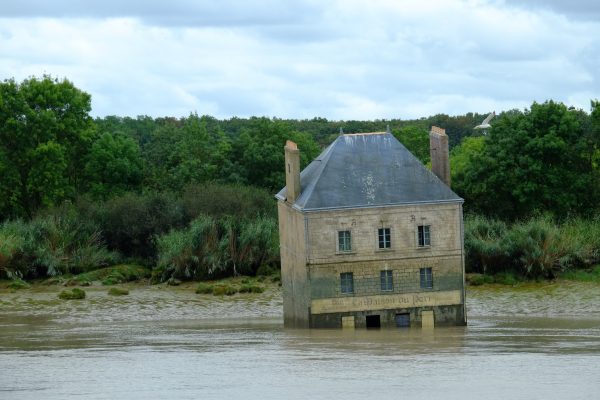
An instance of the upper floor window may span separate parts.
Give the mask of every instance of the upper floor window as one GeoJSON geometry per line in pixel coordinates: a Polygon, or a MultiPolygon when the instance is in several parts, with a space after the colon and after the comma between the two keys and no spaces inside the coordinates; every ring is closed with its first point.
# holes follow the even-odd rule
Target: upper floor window
{"type": "Polygon", "coordinates": [[[429,246],[431,245],[430,232],[430,225],[419,225],[418,228],[418,246],[421,247],[429,246]]]}
{"type": "Polygon", "coordinates": [[[351,232],[347,230],[343,231],[338,231],[338,251],[343,252],[348,252],[352,250],[351,241],[351,232]]]}
{"type": "Polygon", "coordinates": [[[424,268],[420,268],[420,287],[424,289],[429,289],[433,288],[433,284],[432,269],[431,267],[426,267],[424,268]]]}
{"type": "Polygon", "coordinates": [[[386,249],[391,248],[391,239],[390,228],[382,228],[378,229],[378,245],[379,249],[386,249]]]}
{"type": "Polygon", "coordinates": [[[392,270],[382,270],[381,272],[380,270],[380,275],[381,291],[392,291],[393,289],[393,274],[392,270]]]}
{"type": "Polygon", "coordinates": [[[353,273],[351,272],[347,272],[345,273],[341,273],[340,276],[341,289],[341,293],[345,294],[349,293],[353,293],[353,273]]]}

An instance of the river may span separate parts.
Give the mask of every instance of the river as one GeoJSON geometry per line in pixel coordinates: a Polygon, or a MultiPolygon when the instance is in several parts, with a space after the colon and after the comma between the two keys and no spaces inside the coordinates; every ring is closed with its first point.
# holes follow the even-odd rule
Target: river
{"type": "Polygon", "coordinates": [[[190,287],[132,286],[130,296],[110,297],[103,287],[86,288],[89,297],[80,301],[58,301],[55,294],[60,288],[44,287],[14,292],[0,291],[0,399],[403,399],[600,399],[600,285],[594,284],[559,282],[509,287],[470,288],[468,294],[469,326],[426,330],[417,329],[345,330],[286,330],[282,324],[282,301],[279,289],[273,288],[265,293],[221,298],[194,294],[190,287]]]}

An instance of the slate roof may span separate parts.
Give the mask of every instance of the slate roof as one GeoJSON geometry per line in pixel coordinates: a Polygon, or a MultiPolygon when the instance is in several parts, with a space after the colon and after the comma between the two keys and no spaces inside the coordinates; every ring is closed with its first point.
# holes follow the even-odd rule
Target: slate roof
{"type": "MultiPolygon", "coordinates": [[[[341,135],[301,172],[301,192],[293,207],[305,211],[326,209],[355,208],[407,204],[451,202],[462,202],[463,200],[429,170],[391,134],[378,132],[365,134],[347,134],[341,135]]],[[[276,196],[279,200],[285,200],[286,192],[285,186],[276,196]]]]}

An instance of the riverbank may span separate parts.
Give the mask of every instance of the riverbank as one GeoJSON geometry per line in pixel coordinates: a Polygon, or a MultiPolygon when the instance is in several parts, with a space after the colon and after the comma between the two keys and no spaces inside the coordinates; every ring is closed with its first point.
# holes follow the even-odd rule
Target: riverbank
{"type": "MultiPolygon", "coordinates": [[[[97,282],[85,287],[86,297],[82,300],[59,300],[59,293],[66,288],[59,284],[34,283],[27,289],[16,290],[8,288],[6,281],[0,283],[0,307],[3,321],[26,321],[34,323],[38,320],[59,323],[88,323],[126,321],[193,320],[216,321],[229,320],[260,321],[265,319],[282,323],[282,292],[278,282],[265,278],[260,283],[265,290],[261,293],[238,293],[230,295],[197,294],[198,282],[183,282],[177,286],[132,282],[110,286],[102,285],[97,282]],[[125,289],[129,295],[115,296],[109,293],[112,288],[125,289]]],[[[598,295],[600,284],[592,282],[579,282],[559,280],[551,282],[523,282],[513,286],[494,284],[467,287],[467,306],[469,318],[502,318],[516,315],[538,317],[579,318],[600,318],[600,300],[598,295]]],[[[241,286],[246,278],[239,277],[216,282],[217,285],[241,286]]]]}

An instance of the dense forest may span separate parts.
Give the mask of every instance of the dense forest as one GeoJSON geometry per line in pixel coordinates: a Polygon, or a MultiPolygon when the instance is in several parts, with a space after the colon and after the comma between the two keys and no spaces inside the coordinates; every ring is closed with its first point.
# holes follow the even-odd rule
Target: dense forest
{"type": "Polygon", "coordinates": [[[450,140],[453,189],[465,199],[466,222],[465,243],[469,271],[491,273],[515,272],[528,277],[552,277],[557,273],[590,266],[600,261],[600,103],[592,100],[589,112],[552,101],[533,103],[529,109],[501,112],[486,135],[473,129],[486,115],[470,113],[462,116],[437,115],[416,120],[330,121],[323,118],[288,120],[261,117],[220,119],[194,113],[184,118],[118,117],[91,118],[91,97],[69,82],[47,76],[20,81],[4,80],[0,86],[0,277],[27,279],[80,273],[121,262],[142,264],[153,268],[153,280],[210,278],[239,274],[255,274],[259,268],[277,269],[279,262],[278,237],[274,193],[284,186],[284,144],[287,138],[298,143],[303,167],[342,131],[349,133],[380,131],[388,129],[426,165],[429,161],[428,129],[433,125],[445,128],[450,140]]]}

